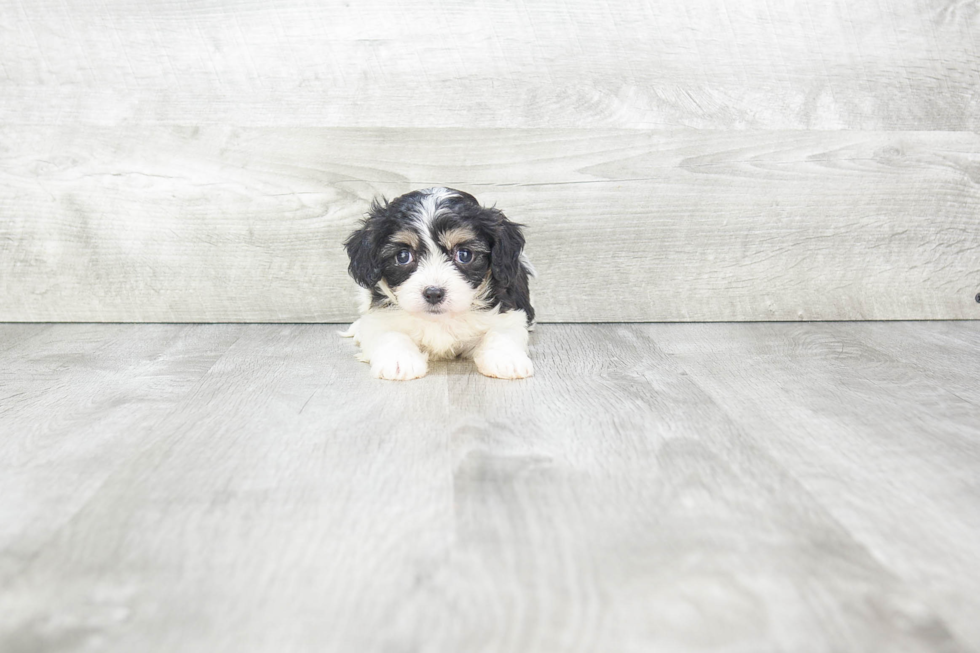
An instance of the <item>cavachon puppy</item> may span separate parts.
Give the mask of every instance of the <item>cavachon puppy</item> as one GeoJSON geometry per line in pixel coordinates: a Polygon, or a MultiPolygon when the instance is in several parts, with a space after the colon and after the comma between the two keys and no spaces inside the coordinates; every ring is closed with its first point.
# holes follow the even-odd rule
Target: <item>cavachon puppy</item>
{"type": "Polygon", "coordinates": [[[525,241],[520,225],[510,221],[499,209],[483,207],[471,194],[447,188],[433,188],[408,193],[390,201],[375,201],[360,227],[345,242],[351,276],[364,290],[360,318],[342,335],[354,338],[361,350],[357,358],[371,365],[372,374],[381,379],[404,380],[425,376],[429,360],[463,356],[472,358],[482,375],[513,380],[533,375],[533,366],[528,354],[528,332],[534,321],[528,282],[534,271],[523,253],[525,241]]]}

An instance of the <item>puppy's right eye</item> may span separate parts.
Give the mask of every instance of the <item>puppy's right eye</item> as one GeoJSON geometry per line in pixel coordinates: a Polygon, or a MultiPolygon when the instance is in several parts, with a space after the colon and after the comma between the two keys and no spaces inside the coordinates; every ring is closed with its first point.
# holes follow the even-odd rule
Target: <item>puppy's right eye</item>
{"type": "Polygon", "coordinates": [[[403,249],[398,251],[395,257],[396,262],[400,265],[405,265],[409,264],[412,260],[412,254],[410,250],[407,249],[403,249]]]}

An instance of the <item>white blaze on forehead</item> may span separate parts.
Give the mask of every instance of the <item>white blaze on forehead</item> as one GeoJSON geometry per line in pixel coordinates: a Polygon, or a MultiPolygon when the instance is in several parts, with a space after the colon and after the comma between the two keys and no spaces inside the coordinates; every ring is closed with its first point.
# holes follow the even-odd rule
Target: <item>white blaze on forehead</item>
{"type": "Polygon", "coordinates": [[[413,213],[415,225],[428,250],[436,253],[437,247],[431,236],[431,226],[441,210],[440,205],[443,200],[456,196],[456,193],[446,188],[432,188],[421,191],[423,195],[415,206],[413,213]]]}
{"type": "Polygon", "coordinates": [[[444,200],[458,196],[457,192],[444,188],[430,188],[420,192],[411,209],[412,225],[425,249],[425,253],[419,256],[416,270],[395,289],[381,289],[386,294],[391,291],[398,307],[411,313],[432,316],[435,309],[442,315],[458,315],[477,307],[485,306],[488,289],[485,285],[474,289],[437,244],[432,233],[432,225],[444,209],[441,205],[444,200]],[[423,292],[431,286],[445,290],[445,299],[436,308],[426,303],[423,292]]]}

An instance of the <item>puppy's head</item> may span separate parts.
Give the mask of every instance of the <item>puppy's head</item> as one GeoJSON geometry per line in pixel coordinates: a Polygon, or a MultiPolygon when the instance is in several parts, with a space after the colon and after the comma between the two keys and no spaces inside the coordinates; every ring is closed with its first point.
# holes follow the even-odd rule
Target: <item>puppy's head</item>
{"type": "Polygon", "coordinates": [[[372,291],[372,307],[396,307],[415,314],[432,317],[457,315],[470,310],[482,310],[498,305],[504,310],[520,308],[527,312],[529,320],[533,319],[528,293],[528,268],[522,256],[524,241],[520,226],[510,221],[498,209],[482,207],[472,195],[446,187],[410,192],[389,202],[374,202],[362,225],[344,242],[350,261],[349,272],[358,284],[372,291]]]}

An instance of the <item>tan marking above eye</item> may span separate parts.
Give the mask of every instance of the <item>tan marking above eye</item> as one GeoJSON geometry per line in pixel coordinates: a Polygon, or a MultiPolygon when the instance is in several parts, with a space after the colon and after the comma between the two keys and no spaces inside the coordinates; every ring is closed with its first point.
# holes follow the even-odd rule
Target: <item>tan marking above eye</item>
{"type": "Polygon", "coordinates": [[[452,250],[459,245],[476,239],[476,233],[467,227],[456,227],[439,234],[439,243],[448,250],[452,250]]]}
{"type": "Polygon", "coordinates": [[[397,232],[391,237],[390,241],[394,244],[399,244],[407,246],[417,251],[419,244],[419,239],[417,234],[411,230],[404,229],[397,232]]]}

